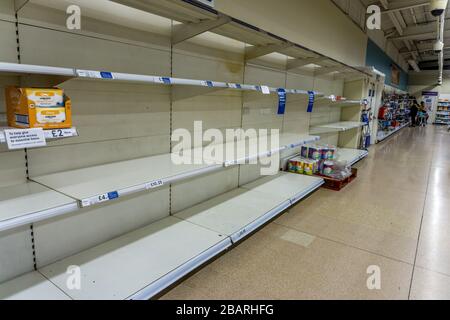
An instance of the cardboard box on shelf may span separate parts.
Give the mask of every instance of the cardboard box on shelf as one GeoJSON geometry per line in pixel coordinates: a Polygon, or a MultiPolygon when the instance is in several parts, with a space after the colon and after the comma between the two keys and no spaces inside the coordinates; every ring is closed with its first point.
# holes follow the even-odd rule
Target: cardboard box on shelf
{"type": "Polygon", "coordinates": [[[6,96],[7,113],[8,125],[12,127],[23,128],[63,129],[72,127],[71,110],[71,99],[65,95],[63,89],[53,88],[20,88],[11,86],[6,88],[5,96],[6,96]]]}

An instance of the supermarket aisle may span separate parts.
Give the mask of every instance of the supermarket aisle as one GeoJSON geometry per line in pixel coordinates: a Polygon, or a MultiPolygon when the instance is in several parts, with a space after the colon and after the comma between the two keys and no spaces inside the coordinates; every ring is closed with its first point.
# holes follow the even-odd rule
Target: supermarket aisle
{"type": "Polygon", "coordinates": [[[443,128],[430,127],[424,128],[406,129],[382,144],[373,147],[369,158],[357,165],[360,170],[358,179],[344,190],[338,193],[325,190],[320,190],[238,246],[198,272],[165,295],[164,299],[406,299],[450,299],[450,163],[450,134],[443,128]],[[369,290],[367,286],[368,270],[373,265],[381,271],[381,290],[369,290]]]}

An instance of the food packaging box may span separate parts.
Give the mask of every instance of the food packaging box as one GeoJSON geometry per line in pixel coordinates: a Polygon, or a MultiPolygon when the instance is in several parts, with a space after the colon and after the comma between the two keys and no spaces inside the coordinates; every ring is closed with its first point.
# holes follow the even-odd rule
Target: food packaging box
{"type": "Polygon", "coordinates": [[[288,171],[292,173],[304,174],[303,173],[303,167],[304,165],[302,159],[298,157],[297,157],[290,160],[289,159],[288,166],[288,171]]]}
{"type": "Polygon", "coordinates": [[[323,174],[329,176],[334,173],[334,162],[332,161],[325,161],[324,164],[323,170],[323,174]]]}
{"type": "Polygon", "coordinates": [[[325,160],[331,160],[335,158],[336,148],[336,147],[327,145],[322,148],[322,159],[325,160]]]}
{"type": "Polygon", "coordinates": [[[316,160],[320,160],[322,156],[322,148],[320,147],[314,146],[310,146],[308,152],[308,158],[311,159],[316,160]]]}
{"type": "Polygon", "coordinates": [[[319,173],[323,173],[324,166],[324,162],[327,161],[322,159],[318,161],[318,168],[317,172],[319,173]]]}
{"type": "Polygon", "coordinates": [[[304,174],[307,175],[313,175],[314,169],[314,162],[310,160],[305,160],[304,163],[304,174]]]}
{"type": "Polygon", "coordinates": [[[6,98],[8,125],[12,127],[23,128],[63,129],[72,127],[71,106],[71,100],[64,93],[63,89],[53,88],[20,88],[11,86],[6,88],[5,94],[6,98]]]}
{"type": "Polygon", "coordinates": [[[309,154],[309,150],[308,152],[309,146],[307,145],[303,145],[301,148],[301,157],[306,158],[308,158],[309,154]]]}

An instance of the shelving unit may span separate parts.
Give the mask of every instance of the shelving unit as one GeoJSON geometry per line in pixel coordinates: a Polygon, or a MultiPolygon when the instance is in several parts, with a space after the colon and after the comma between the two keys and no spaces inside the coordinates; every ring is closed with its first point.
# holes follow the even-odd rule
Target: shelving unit
{"type": "Polygon", "coordinates": [[[362,122],[348,121],[342,121],[344,122],[339,122],[314,126],[310,129],[311,134],[317,134],[333,132],[342,132],[362,127],[362,126],[367,125],[366,124],[362,122]]]}
{"type": "Polygon", "coordinates": [[[439,100],[437,110],[435,114],[435,124],[448,125],[450,125],[450,102],[445,100],[439,100]]]}
{"type": "MultiPolygon", "coordinates": [[[[408,93],[395,89],[385,88],[383,95],[383,104],[382,108],[385,108],[385,115],[382,119],[378,113],[377,132],[376,143],[380,143],[398,132],[402,129],[410,125],[409,95],[408,93]]],[[[379,112],[380,113],[382,109],[380,107],[379,112]]]]}
{"type": "Polygon", "coordinates": [[[38,276],[35,272],[0,285],[0,292],[4,293],[5,298],[18,297],[36,293],[41,290],[60,298],[60,292],[53,290],[52,283],[72,299],[149,299],[208,260],[217,255],[282,212],[291,205],[315,190],[323,183],[322,179],[286,173],[281,173],[277,176],[264,178],[215,198],[182,212],[125,235],[37,270],[48,279],[46,283],[40,283],[40,288],[24,286],[24,278],[38,276]],[[83,283],[81,290],[69,290],[66,285],[67,277],[67,268],[72,265],[79,266],[83,283]],[[117,277],[118,274],[127,276],[117,277]]]}
{"type": "MultiPolygon", "coordinates": [[[[148,299],[243,239],[251,233],[324,184],[322,179],[283,173],[274,176],[265,177],[218,196],[210,194],[211,199],[171,216],[178,190],[175,185],[162,200],[169,205],[161,209],[145,208],[148,212],[165,218],[139,229],[122,227],[125,219],[107,225],[120,237],[110,240],[106,231],[83,248],[67,243],[58,259],[37,262],[39,270],[0,284],[0,298],[107,299],[148,299]],[[67,267],[72,265],[81,266],[82,290],[69,290],[66,285],[67,267]]],[[[68,164],[69,168],[82,168],[73,170],[67,168],[43,171],[56,173],[31,175],[29,182],[14,186],[0,188],[0,231],[7,231],[86,208],[79,214],[84,218],[94,216],[103,224],[102,215],[109,210],[120,213],[115,205],[90,208],[126,196],[170,187],[179,182],[217,172],[231,166],[243,165],[253,160],[264,158],[320,140],[314,133],[343,132],[362,127],[363,123],[351,120],[312,127],[309,135],[285,133],[280,136],[280,144],[260,150],[238,146],[235,154],[218,161],[206,156],[200,164],[174,165],[171,154],[164,154],[92,166],[114,160],[97,159],[78,165],[68,164]]],[[[164,139],[176,123],[172,117],[180,107],[184,113],[183,102],[178,104],[177,91],[183,86],[199,87],[194,94],[200,95],[218,90],[236,90],[272,95],[271,100],[281,89],[290,95],[313,95],[317,102],[348,109],[361,107],[361,102],[356,96],[350,99],[327,96],[320,92],[274,87],[287,82],[274,81],[272,86],[247,84],[140,74],[113,72],[114,68],[140,71],[140,65],[131,67],[115,60],[105,62],[112,70],[91,70],[0,62],[0,75],[19,76],[21,84],[56,85],[72,80],[67,86],[79,93],[85,109],[79,114],[89,123],[98,109],[86,111],[90,105],[79,92],[86,90],[86,81],[92,86],[92,97],[104,83],[125,84],[131,88],[133,84],[140,84],[172,86],[171,90],[154,88],[159,100],[155,103],[140,87],[136,100],[140,105],[131,111],[130,118],[141,112],[153,112],[165,122],[152,132],[154,140],[145,140],[149,135],[149,129],[142,134],[131,135],[131,139],[139,140],[132,148],[140,149],[134,158],[154,152],[141,146],[149,141],[164,139]],[[148,103],[143,111],[142,100],[148,103]]],[[[244,64],[258,65],[258,59],[268,54],[281,53],[288,57],[287,67],[279,70],[301,74],[300,66],[315,65],[314,77],[337,79],[357,76],[368,77],[368,73],[325,56],[239,20],[187,0],[155,1],[112,0],[114,2],[174,20],[171,24],[182,23],[181,28],[173,28],[169,38],[170,60],[160,47],[156,49],[137,45],[142,51],[136,54],[146,64],[153,51],[158,51],[152,63],[164,65],[155,74],[181,74],[189,77],[192,71],[176,69],[174,46],[201,33],[210,32],[243,42],[242,50],[246,48],[244,64]]],[[[96,150],[97,143],[105,148],[113,146],[108,152],[125,149],[119,140],[111,140],[111,135],[98,129],[107,138],[100,142],[87,136],[83,143],[92,144],[81,152],[96,150]]],[[[75,232],[72,222],[79,218],[68,215],[56,223],[50,222],[40,231],[50,239],[48,243],[57,243],[60,236],[52,234],[55,224],[60,223],[75,232]]],[[[244,126],[244,121],[237,114],[247,95],[243,95],[233,103],[231,127],[244,126]]],[[[344,158],[353,163],[366,156],[361,150],[342,149],[344,158]]],[[[213,118],[209,102],[218,97],[193,102],[197,108],[207,110],[206,120],[213,118]]],[[[24,23],[18,15],[18,24],[27,28],[43,28],[30,18],[24,23]]],[[[135,199],[129,199],[129,220],[133,220],[141,212],[132,208],[135,199]]],[[[135,97],[126,100],[122,91],[113,109],[122,107],[123,100],[132,104],[135,97]]],[[[63,33],[62,38],[75,36],[70,32],[52,29],[44,26],[47,33],[63,33]]],[[[75,56],[57,62],[66,65],[79,65],[75,56]]],[[[211,70],[220,70],[229,61],[223,57],[211,70]]],[[[51,148],[59,158],[67,153],[67,148],[51,148]]],[[[270,127],[275,121],[273,117],[256,124],[270,127]]],[[[51,131],[45,131],[47,139],[64,138],[51,131]]],[[[35,155],[29,159],[44,159],[40,150],[30,150],[35,155]]],[[[217,62],[205,50],[199,58],[217,62]]],[[[65,132],[64,137],[77,136],[76,127],[65,132]]],[[[196,195],[183,196],[183,200],[195,203],[196,195]]],[[[237,79],[238,72],[232,71],[233,75],[226,74],[225,79],[237,79]]],[[[114,125],[122,120],[124,114],[114,115],[114,125]]],[[[116,40],[109,36],[103,50],[116,40]]],[[[118,52],[126,49],[127,42],[121,41],[118,52]]],[[[80,40],[85,35],[83,30],[72,43],[80,40]]],[[[217,184],[211,190],[224,190],[224,186],[217,184]]],[[[210,72],[211,78],[223,79],[214,72],[210,72]]],[[[91,61],[91,65],[84,68],[101,68],[91,61]]],[[[53,60],[39,56],[43,60],[52,65],[53,60]]],[[[4,134],[0,129],[0,143],[4,142],[4,134]]],[[[258,142],[252,139],[247,143],[253,146],[258,142]]],[[[229,144],[218,145],[226,151],[229,144]]],[[[235,176],[237,187],[241,172],[235,176]]],[[[253,75],[254,83],[262,78],[253,75]]],[[[29,255],[36,260],[36,251],[29,255]]],[[[146,71],[153,73],[151,64],[146,71]]],[[[256,179],[251,173],[248,181],[256,179]]],[[[244,66],[243,72],[245,80],[247,71],[244,66]]],[[[98,37],[89,35],[89,41],[98,37]]]]}

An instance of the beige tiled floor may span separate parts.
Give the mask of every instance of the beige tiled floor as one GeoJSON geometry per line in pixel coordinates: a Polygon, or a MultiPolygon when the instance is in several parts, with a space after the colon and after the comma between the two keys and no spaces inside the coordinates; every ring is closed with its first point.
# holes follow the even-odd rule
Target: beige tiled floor
{"type": "Polygon", "coordinates": [[[359,178],[341,192],[320,190],[248,239],[199,271],[161,298],[166,299],[450,299],[450,198],[450,134],[443,129],[431,127],[425,128],[405,129],[389,140],[372,148],[370,156],[358,164],[359,178]],[[368,290],[368,268],[372,266],[379,267],[381,278],[381,290],[368,290]]]}

